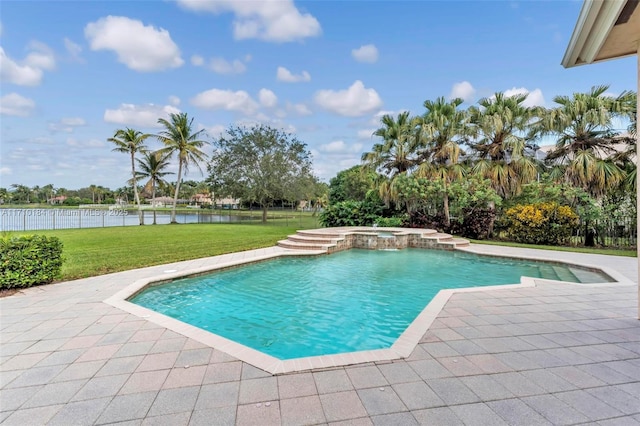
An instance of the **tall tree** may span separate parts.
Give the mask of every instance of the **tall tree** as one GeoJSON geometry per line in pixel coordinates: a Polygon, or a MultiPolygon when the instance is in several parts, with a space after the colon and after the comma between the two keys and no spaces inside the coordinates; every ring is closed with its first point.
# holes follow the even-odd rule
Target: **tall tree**
{"type": "Polygon", "coordinates": [[[529,142],[528,133],[530,123],[542,112],[540,108],[528,107],[524,105],[528,94],[518,94],[511,96],[506,96],[499,92],[489,98],[484,98],[479,101],[479,106],[469,107],[472,135],[475,141],[470,144],[475,154],[475,162],[473,166],[473,171],[483,177],[491,180],[493,187],[500,196],[507,198],[520,192],[523,184],[533,181],[537,176],[537,162],[526,154],[525,150],[529,142]]]}
{"type": "Polygon", "coordinates": [[[375,131],[372,135],[382,138],[382,142],[374,144],[371,152],[365,152],[362,156],[363,166],[373,171],[381,173],[380,177],[382,181],[379,186],[380,194],[387,205],[393,197],[391,189],[393,181],[397,175],[405,174],[416,167],[419,163],[417,152],[419,142],[418,121],[410,116],[410,112],[406,111],[399,114],[395,120],[391,115],[384,115],[381,119],[382,126],[375,131]]]}
{"type": "Polygon", "coordinates": [[[589,92],[575,93],[571,96],[555,96],[554,101],[558,106],[549,110],[539,124],[542,134],[552,134],[558,137],[555,147],[548,154],[546,160],[557,168],[555,175],[587,191],[592,195],[598,197],[603,195],[606,191],[619,185],[625,178],[625,171],[616,164],[615,154],[620,153],[617,145],[627,140],[619,137],[613,126],[613,118],[629,116],[633,107],[630,98],[636,99],[633,92],[624,92],[616,97],[606,95],[609,85],[593,86],[589,92]]]}
{"type": "Polygon", "coordinates": [[[328,200],[333,203],[350,200],[355,201],[362,201],[366,198],[367,192],[375,188],[376,173],[367,168],[357,165],[348,169],[338,172],[336,176],[330,179],[328,196],[328,200]]]}
{"type": "Polygon", "coordinates": [[[231,127],[214,142],[214,151],[209,168],[210,176],[208,180],[212,185],[216,194],[222,194],[260,205],[262,209],[262,221],[266,223],[268,208],[275,200],[296,201],[301,193],[300,189],[305,182],[310,182],[311,168],[310,153],[306,150],[306,145],[293,135],[265,125],[256,125],[251,128],[239,127],[231,127]]]}
{"type": "Polygon", "coordinates": [[[43,190],[46,200],[46,201],[49,205],[51,203],[51,199],[53,199],[55,195],[55,189],[53,184],[48,184],[42,187],[42,192],[43,190]]]}
{"type": "Polygon", "coordinates": [[[20,184],[11,184],[10,187],[12,188],[11,195],[12,202],[15,204],[19,204],[24,203],[29,204],[31,201],[31,190],[28,186],[20,184]]]}
{"type": "MultiPolygon", "coordinates": [[[[165,171],[169,164],[169,160],[167,154],[163,155],[160,151],[153,152],[145,152],[142,159],[137,159],[139,168],[138,175],[141,179],[148,178],[148,179],[144,186],[145,190],[150,190],[153,202],[155,202],[156,194],[156,190],[158,186],[167,184],[167,183],[163,176],[174,173],[165,171]]],[[[156,225],[156,211],[154,207],[153,212],[153,224],[156,225]]]]}
{"type": "Polygon", "coordinates": [[[423,105],[427,110],[422,119],[423,146],[421,156],[424,160],[419,166],[418,175],[435,179],[441,180],[443,184],[443,202],[445,222],[448,226],[450,222],[448,187],[451,182],[462,178],[466,174],[463,165],[459,163],[460,155],[464,153],[460,145],[466,142],[468,131],[468,116],[465,111],[456,109],[464,102],[460,97],[447,102],[443,96],[434,101],[426,100],[423,105]]]}
{"type": "Polygon", "coordinates": [[[206,160],[207,156],[201,149],[209,142],[201,139],[205,133],[204,129],[194,132],[193,125],[193,118],[189,119],[187,113],[171,113],[168,120],[161,118],[157,121],[165,128],[156,137],[166,146],[159,151],[171,157],[175,154],[178,159],[178,170],[172,210],[171,215],[171,223],[177,223],[176,218],[176,207],[183,174],[187,174],[190,165],[195,165],[198,169],[202,171],[200,163],[206,160]]]}
{"type": "Polygon", "coordinates": [[[108,141],[114,143],[116,146],[113,151],[130,154],[132,179],[131,180],[134,193],[134,198],[137,206],[140,226],[144,224],[144,216],[141,207],[137,184],[135,164],[135,158],[136,154],[147,152],[147,148],[145,142],[151,135],[143,133],[137,130],[129,128],[117,130],[112,138],[109,138],[108,141]]]}
{"type": "Polygon", "coordinates": [[[95,200],[96,193],[98,189],[98,187],[94,184],[93,184],[89,186],[89,189],[92,195],[92,202],[94,205],[96,201],[95,200]]]}

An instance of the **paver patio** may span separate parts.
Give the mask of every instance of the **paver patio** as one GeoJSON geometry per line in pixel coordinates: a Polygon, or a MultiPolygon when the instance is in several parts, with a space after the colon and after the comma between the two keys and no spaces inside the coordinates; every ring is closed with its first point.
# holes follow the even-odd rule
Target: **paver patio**
{"type": "Polygon", "coordinates": [[[619,257],[472,245],[473,251],[570,260],[611,268],[627,279],[626,283],[600,286],[536,282],[538,286],[453,294],[409,358],[404,359],[274,376],[187,337],[102,302],[136,280],[174,270],[200,269],[212,259],[182,262],[29,289],[16,296],[0,299],[0,423],[8,425],[141,424],[195,425],[236,424],[242,425],[359,424],[401,425],[424,424],[640,424],[640,322],[637,318],[637,259],[619,257]]]}

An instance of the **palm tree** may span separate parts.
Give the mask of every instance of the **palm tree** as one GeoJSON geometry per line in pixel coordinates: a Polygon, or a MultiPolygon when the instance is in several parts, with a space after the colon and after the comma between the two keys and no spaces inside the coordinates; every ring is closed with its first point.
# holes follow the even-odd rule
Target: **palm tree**
{"type": "Polygon", "coordinates": [[[614,145],[626,140],[617,137],[617,133],[613,129],[613,118],[628,116],[635,107],[635,102],[631,103],[633,92],[624,92],[618,97],[607,96],[608,85],[593,86],[589,92],[575,93],[571,96],[555,96],[554,101],[558,106],[550,110],[541,121],[539,125],[542,133],[558,135],[558,139],[553,150],[548,153],[546,160],[557,167],[554,175],[563,177],[566,181],[587,191],[595,197],[603,195],[607,190],[620,184],[625,178],[625,173],[617,162],[621,157],[614,145]]]}
{"type": "Polygon", "coordinates": [[[449,200],[447,190],[448,184],[453,181],[461,179],[465,174],[465,168],[459,162],[460,155],[464,153],[459,145],[466,142],[466,135],[468,131],[468,116],[465,111],[457,110],[458,106],[464,102],[460,97],[447,102],[443,96],[434,101],[427,100],[423,103],[427,110],[422,119],[423,150],[420,155],[425,160],[419,165],[418,176],[441,180],[444,186],[444,213],[446,225],[450,225],[449,200]]]}
{"type": "Polygon", "coordinates": [[[24,203],[29,204],[30,202],[31,189],[28,186],[20,184],[12,184],[9,186],[13,189],[11,192],[12,201],[15,203],[24,203]]]}
{"type": "MultiPolygon", "coordinates": [[[[138,177],[143,178],[149,178],[144,187],[146,191],[150,187],[152,200],[155,201],[156,195],[156,188],[160,185],[166,185],[167,183],[163,176],[174,173],[164,171],[169,165],[169,159],[167,155],[163,155],[159,150],[154,152],[145,152],[143,155],[143,159],[137,159],[138,165],[139,166],[138,177]]],[[[153,212],[153,224],[156,225],[156,211],[154,207],[153,212]]]]}
{"type": "Polygon", "coordinates": [[[95,197],[97,189],[97,186],[93,184],[89,186],[89,191],[91,192],[92,196],[92,203],[95,204],[95,197]]]}
{"type": "Polygon", "coordinates": [[[475,154],[475,162],[472,169],[474,173],[491,180],[493,187],[502,197],[506,198],[519,193],[523,184],[533,181],[537,176],[537,166],[535,160],[525,155],[525,150],[529,141],[525,134],[534,118],[541,113],[542,109],[523,106],[528,94],[517,94],[513,96],[506,96],[500,91],[490,98],[483,98],[478,102],[480,107],[473,106],[469,109],[472,135],[477,142],[469,143],[475,154]]]}
{"type": "Polygon", "coordinates": [[[151,136],[151,135],[129,128],[117,130],[112,138],[109,138],[108,141],[113,143],[117,146],[112,150],[115,151],[130,154],[131,164],[132,180],[131,180],[134,193],[134,198],[137,205],[140,226],[144,224],[144,217],[141,208],[137,185],[135,165],[135,155],[138,153],[142,153],[146,152],[145,140],[151,136]]]}
{"type": "Polygon", "coordinates": [[[206,160],[206,154],[199,149],[209,142],[199,139],[204,133],[204,129],[193,133],[193,118],[189,119],[186,113],[171,113],[168,121],[162,117],[158,121],[165,129],[156,136],[166,146],[160,151],[170,157],[175,153],[178,158],[178,171],[172,211],[171,216],[171,223],[177,223],[176,218],[176,206],[182,178],[183,168],[186,175],[189,164],[195,164],[201,172],[200,162],[206,160]]]}
{"type": "Polygon", "coordinates": [[[50,204],[55,195],[55,189],[53,184],[48,184],[44,186],[43,185],[42,189],[44,192],[47,204],[50,204]]]}
{"type": "Polygon", "coordinates": [[[381,118],[382,127],[376,130],[372,135],[381,137],[384,141],[374,144],[371,152],[365,152],[362,156],[364,167],[382,173],[381,177],[386,180],[380,184],[380,194],[387,205],[392,197],[391,189],[393,180],[397,175],[404,174],[416,167],[419,161],[417,154],[419,135],[416,130],[419,123],[415,118],[411,118],[408,111],[398,114],[397,119],[387,114],[381,118]]]}

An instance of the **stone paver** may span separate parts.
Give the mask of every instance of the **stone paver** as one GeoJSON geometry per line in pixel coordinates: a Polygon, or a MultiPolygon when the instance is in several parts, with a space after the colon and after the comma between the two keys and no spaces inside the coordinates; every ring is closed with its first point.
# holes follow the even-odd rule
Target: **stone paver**
{"type": "MultiPolygon", "coordinates": [[[[382,425],[448,424],[518,424],[537,425],[582,423],[608,425],[640,423],[640,323],[637,319],[637,286],[627,284],[597,285],[552,284],[540,282],[535,286],[453,294],[408,359],[310,371],[274,376],[198,341],[102,302],[134,281],[170,269],[186,270],[201,267],[211,260],[201,259],[34,288],[0,300],[0,422],[4,425],[82,425],[118,423],[122,425],[292,425],[317,424],[382,425]]],[[[471,250],[561,260],[573,259],[582,264],[608,267],[631,282],[637,283],[637,259],[473,245],[471,250]]]]}

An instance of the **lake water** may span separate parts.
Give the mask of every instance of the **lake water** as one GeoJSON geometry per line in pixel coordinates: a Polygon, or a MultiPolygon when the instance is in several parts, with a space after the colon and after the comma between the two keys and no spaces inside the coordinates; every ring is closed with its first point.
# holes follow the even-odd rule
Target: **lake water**
{"type": "MultiPolygon", "coordinates": [[[[90,209],[0,209],[0,231],[20,231],[66,229],[124,226],[139,225],[139,221],[137,211],[90,209]]],[[[231,223],[249,220],[257,220],[260,216],[261,212],[255,212],[251,215],[244,211],[243,216],[214,214],[210,211],[195,209],[191,211],[179,211],[176,218],[179,223],[231,223]]],[[[156,224],[170,224],[170,211],[156,212],[156,224]]],[[[145,217],[145,225],[153,224],[153,210],[143,210],[145,217]]]]}

